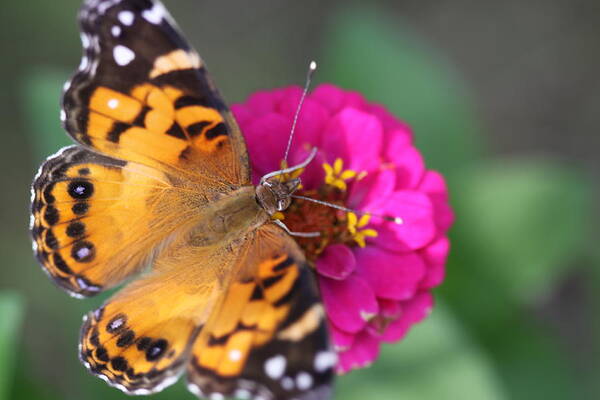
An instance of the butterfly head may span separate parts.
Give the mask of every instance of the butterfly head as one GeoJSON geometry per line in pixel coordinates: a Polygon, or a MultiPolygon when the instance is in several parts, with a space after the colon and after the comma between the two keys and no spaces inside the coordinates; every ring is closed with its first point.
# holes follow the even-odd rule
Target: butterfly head
{"type": "Polygon", "coordinates": [[[301,184],[300,178],[294,175],[295,172],[300,171],[308,165],[315,157],[317,152],[317,148],[313,148],[311,152],[303,162],[294,166],[272,172],[263,176],[256,188],[256,196],[259,203],[270,216],[277,212],[286,210],[291,203],[293,193],[300,188],[301,184]]]}
{"type": "Polygon", "coordinates": [[[265,181],[256,187],[256,193],[258,201],[268,214],[272,215],[279,211],[283,211],[287,209],[291,203],[291,195],[300,187],[301,183],[300,178],[294,178],[283,182],[275,177],[265,181]]]}

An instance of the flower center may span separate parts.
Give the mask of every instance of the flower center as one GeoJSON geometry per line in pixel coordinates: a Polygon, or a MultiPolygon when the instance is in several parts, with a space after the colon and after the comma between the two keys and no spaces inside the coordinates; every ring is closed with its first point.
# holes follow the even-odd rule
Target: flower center
{"type": "MultiPolygon", "coordinates": [[[[370,215],[364,215],[359,218],[355,213],[339,210],[302,199],[294,199],[294,201],[286,211],[284,215],[279,215],[289,229],[296,232],[320,232],[320,236],[312,238],[296,237],[297,241],[305,253],[309,261],[314,262],[327,246],[331,244],[345,244],[351,246],[359,246],[364,247],[366,237],[375,237],[378,233],[373,229],[364,229],[370,220],[370,215]]],[[[325,171],[325,180],[317,190],[306,190],[300,189],[297,193],[303,196],[345,207],[348,196],[347,189],[347,181],[354,179],[362,179],[367,173],[358,173],[352,170],[343,170],[343,160],[338,157],[332,165],[325,163],[323,167],[325,171]]]]}

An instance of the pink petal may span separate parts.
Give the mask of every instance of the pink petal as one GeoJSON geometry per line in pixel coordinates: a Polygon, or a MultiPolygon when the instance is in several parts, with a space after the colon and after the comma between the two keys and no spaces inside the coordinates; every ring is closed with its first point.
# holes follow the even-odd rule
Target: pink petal
{"type": "Polygon", "coordinates": [[[394,253],[372,246],[368,246],[364,248],[359,248],[355,250],[357,274],[365,279],[369,284],[375,294],[378,298],[382,298],[396,300],[404,300],[412,297],[416,291],[418,284],[423,278],[425,274],[426,267],[422,258],[414,252],[406,253],[394,253]]]}
{"type": "Polygon", "coordinates": [[[436,233],[436,228],[434,219],[433,206],[428,196],[422,193],[411,191],[396,191],[382,203],[366,206],[370,211],[382,214],[401,218],[403,223],[399,224],[392,222],[383,222],[379,219],[372,218],[373,227],[378,231],[378,236],[370,241],[381,247],[393,251],[399,252],[420,249],[432,241],[436,233]]]}
{"type": "Polygon", "coordinates": [[[333,85],[329,84],[321,84],[312,91],[308,98],[312,100],[316,101],[326,108],[329,112],[331,114],[337,113],[344,105],[344,101],[346,94],[346,92],[339,88],[333,85]]]}
{"type": "Polygon", "coordinates": [[[413,147],[412,138],[401,131],[396,130],[385,135],[385,140],[384,155],[387,162],[393,163],[397,160],[397,155],[402,153],[408,148],[413,147]]]}
{"type": "Polygon", "coordinates": [[[283,94],[280,101],[275,105],[275,110],[279,113],[283,115],[293,116],[295,113],[299,104],[303,89],[298,86],[291,86],[286,88],[281,89],[283,94]]]}
{"type": "Polygon", "coordinates": [[[351,347],[354,342],[355,334],[349,333],[342,330],[338,328],[333,324],[329,324],[330,331],[332,338],[336,351],[344,351],[351,347]]]}
{"type": "Polygon", "coordinates": [[[430,289],[439,285],[444,280],[445,274],[445,266],[450,244],[447,237],[441,237],[435,241],[420,252],[427,264],[427,269],[425,277],[419,285],[421,289],[430,289]]]}
{"type": "Polygon", "coordinates": [[[353,369],[365,367],[369,365],[378,357],[380,348],[380,341],[367,332],[362,332],[356,336],[354,343],[351,348],[343,352],[339,353],[339,361],[337,369],[338,373],[345,373],[353,369]]]}
{"type": "MultiPolygon", "coordinates": [[[[306,99],[299,115],[295,133],[294,135],[292,147],[294,149],[303,148],[301,149],[309,150],[313,147],[321,147],[321,141],[326,124],[328,123],[329,117],[327,110],[320,104],[310,99],[306,99]]],[[[295,110],[290,115],[293,117],[295,110]]]]}
{"type": "Polygon", "coordinates": [[[410,126],[397,118],[387,110],[384,106],[377,104],[372,104],[367,107],[367,110],[379,118],[383,125],[386,142],[391,141],[391,138],[397,136],[402,136],[406,137],[406,142],[411,144],[413,135],[410,126]]]}
{"type": "Polygon", "coordinates": [[[350,333],[354,333],[360,331],[365,326],[367,321],[378,313],[378,305],[375,297],[367,282],[353,273],[346,279],[341,281],[319,276],[319,280],[322,296],[329,319],[335,325],[342,330],[350,333]]]}
{"type": "Polygon", "coordinates": [[[231,106],[231,110],[243,134],[244,130],[244,127],[251,122],[252,118],[254,117],[254,113],[244,104],[235,104],[231,106]]]}
{"type": "Polygon", "coordinates": [[[433,201],[435,219],[437,227],[439,232],[446,232],[452,225],[454,221],[454,213],[451,207],[447,202],[437,201],[433,201]]]}
{"type": "Polygon", "coordinates": [[[413,324],[419,322],[429,314],[433,306],[433,298],[429,292],[421,292],[410,300],[400,304],[403,311],[402,316],[397,320],[391,323],[381,337],[381,340],[388,342],[394,342],[402,339],[413,324]]]}
{"type": "Polygon", "coordinates": [[[446,183],[442,175],[436,171],[430,170],[425,173],[422,181],[419,186],[419,190],[426,193],[431,195],[438,200],[443,201],[448,201],[448,192],[447,188],[446,183]]]}
{"type": "Polygon", "coordinates": [[[355,209],[362,209],[367,204],[373,203],[390,196],[394,191],[396,184],[396,171],[390,168],[383,168],[378,171],[374,171],[367,174],[363,179],[356,181],[352,181],[349,188],[349,193],[347,203],[348,207],[355,209]]]}
{"type": "Polygon", "coordinates": [[[318,273],[329,278],[340,280],[346,279],[354,270],[356,266],[356,260],[351,249],[345,245],[341,244],[336,244],[325,247],[326,248],[317,261],[316,266],[318,273]]]}
{"type": "MultiPolygon", "coordinates": [[[[321,151],[318,151],[317,154],[313,160],[304,170],[301,176],[300,176],[304,189],[310,190],[319,188],[324,181],[325,173],[322,164],[326,161],[325,157],[321,151]]],[[[301,163],[306,160],[310,153],[310,150],[306,148],[300,148],[295,150],[290,154],[289,161],[289,165],[296,165],[301,163]]]]}
{"type": "Polygon", "coordinates": [[[365,109],[367,109],[368,105],[363,95],[358,92],[354,91],[345,91],[346,95],[343,102],[343,108],[353,108],[364,111],[369,111],[365,109]]]}
{"type": "Polygon", "coordinates": [[[322,141],[322,149],[327,155],[328,160],[331,164],[338,157],[344,159],[344,168],[359,171],[367,170],[368,171],[376,169],[380,163],[380,154],[382,142],[382,128],[380,122],[376,117],[353,108],[345,108],[330,120],[323,134],[322,141]]]}
{"type": "Polygon", "coordinates": [[[416,148],[412,147],[406,147],[401,151],[393,155],[388,153],[388,156],[391,161],[396,167],[396,189],[399,190],[416,188],[425,173],[425,164],[423,158],[416,148]]]}
{"type": "Polygon", "coordinates": [[[247,144],[249,155],[253,169],[258,173],[263,174],[279,169],[280,163],[283,158],[288,137],[291,122],[286,118],[278,114],[270,113],[258,118],[257,118],[245,128],[244,132],[247,144]]]}
{"type": "Polygon", "coordinates": [[[245,104],[254,115],[255,117],[259,117],[264,115],[275,111],[275,108],[278,101],[278,96],[271,91],[259,91],[252,94],[247,100],[245,104]]]}
{"type": "Polygon", "coordinates": [[[399,301],[384,299],[378,299],[378,301],[380,312],[379,314],[387,318],[398,318],[402,312],[399,301]]]}

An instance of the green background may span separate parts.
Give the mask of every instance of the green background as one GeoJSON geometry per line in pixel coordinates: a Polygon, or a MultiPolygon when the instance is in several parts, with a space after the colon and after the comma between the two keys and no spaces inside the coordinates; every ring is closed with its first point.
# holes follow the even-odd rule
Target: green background
{"type": "MultiPolygon", "coordinates": [[[[329,82],[364,93],[369,100],[382,103],[414,128],[417,143],[429,165],[446,175],[457,220],[451,232],[452,248],[445,283],[435,291],[437,304],[431,316],[415,328],[401,343],[384,346],[380,360],[368,369],[339,378],[336,399],[599,399],[599,358],[600,259],[597,198],[600,103],[600,15],[596,1],[496,2],[439,1],[435,2],[379,1],[356,3],[344,1],[188,1],[166,2],[191,42],[198,48],[229,102],[241,101],[255,90],[301,83],[310,58],[320,63],[315,82],[329,82]]],[[[81,316],[103,299],[74,300],[54,287],[34,261],[28,236],[29,185],[41,160],[69,141],[58,123],[60,87],[79,63],[80,47],[75,15],[79,2],[75,0],[14,2],[2,1],[0,15],[0,121],[0,194],[0,399],[126,399],[124,395],[88,374],[75,357],[81,316]]],[[[180,382],[153,399],[191,399],[180,382]]]]}

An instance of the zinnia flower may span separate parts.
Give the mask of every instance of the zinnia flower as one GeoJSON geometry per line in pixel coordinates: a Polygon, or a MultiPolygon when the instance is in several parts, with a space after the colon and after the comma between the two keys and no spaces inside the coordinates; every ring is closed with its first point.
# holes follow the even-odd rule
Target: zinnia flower
{"type": "MultiPolygon", "coordinates": [[[[297,238],[307,257],[315,266],[335,346],[339,356],[338,373],[370,365],[378,356],[380,343],[395,342],[403,338],[411,326],[425,317],[434,305],[431,290],[443,281],[449,244],[446,234],[453,220],[444,179],[438,172],[426,170],[421,154],[414,146],[410,127],[393,117],[383,106],[369,103],[360,94],[343,90],[331,85],[321,85],[307,96],[300,115],[288,160],[291,166],[304,161],[313,147],[319,148],[316,158],[302,173],[303,188],[297,194],[340,205],[357,211],[348,213],[297,198],[282,217],[284,223],[294,232],[322,232],[318,238],[297,238]],[[375,215],[393,217],[384,219],[375,215]]],[[[280,168],[293,120],[302,92],[298,86],[277,90],[256,92],[244,103],[231,107],[246,139],[256,184],[260,176],[280,168]]]]}

